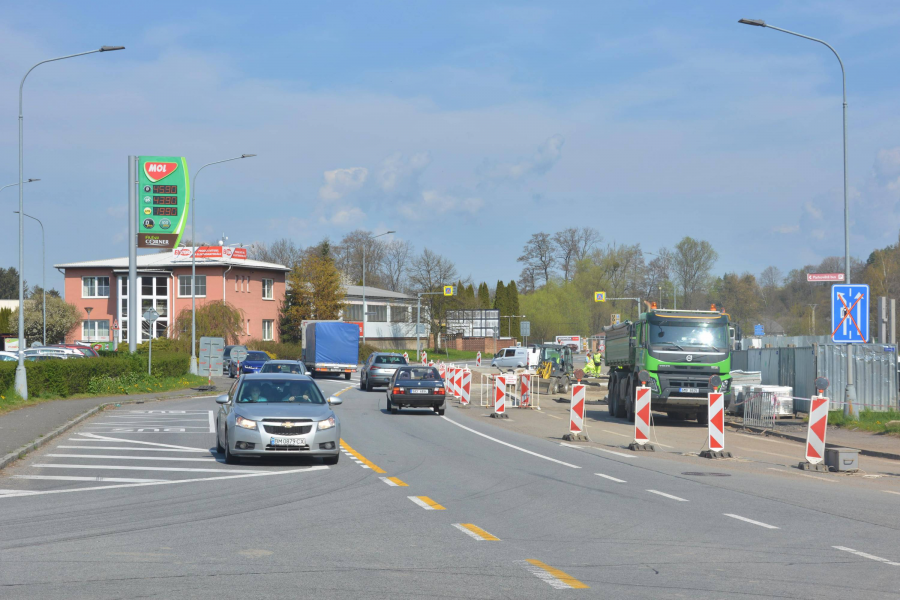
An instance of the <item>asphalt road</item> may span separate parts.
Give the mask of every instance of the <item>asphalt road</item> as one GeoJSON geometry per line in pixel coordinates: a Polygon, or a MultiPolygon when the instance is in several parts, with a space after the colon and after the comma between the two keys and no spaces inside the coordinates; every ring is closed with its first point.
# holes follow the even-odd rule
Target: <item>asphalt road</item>
{"type": "Polygon", "coordinates": [[[230,467],[215,452],[209,420],[216,407],[210,398],[159,402],[102,413],[0,474],[0,596],[4,598],[407,598],[749,598],[872,599],[900,597],[900,484],[872,490],[806,479],[737,471],[714,477],[715,462],[702,471],[677,460],[592,448],[575,448],[495,426],[477,410],[451,408],[444,419],[427,410],[386,414],[383,390],[363,393],[343,380],[319,380],[325,394],[341,393],[340,415],[345,452],[336,468],[312,459],[249,461],[230,467]]]}

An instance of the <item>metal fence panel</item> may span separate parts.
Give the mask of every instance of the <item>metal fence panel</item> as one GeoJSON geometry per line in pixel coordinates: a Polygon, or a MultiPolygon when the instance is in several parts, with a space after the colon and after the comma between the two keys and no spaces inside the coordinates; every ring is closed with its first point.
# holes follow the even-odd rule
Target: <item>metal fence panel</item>
{"type": "Polygon", "coordinates": [[[741,350],[739,351],[733,351],[731,358],[731,369],[734,371],[738,370],[743,371],[751,370],[748,367],[748,350],[741,350]]]}
{"type": "Polygon", "coordinates": [[[774,430],[775,416],[775,410],[772,392],[764,392],[756,391],[752,389],[745,395],[743,421],[744,426],[749,426],[766,428],[774,430]]]}
{"type": "Polygon", "coordinates": [[[794,411],[809,413],[812,396],[816,393],[815,386],[817,358],[815,348],[811,347],[794,349],[794,372],[793,383],[782,382],[782,385],[789,385],[793,386],[794,406],[794,411]]]}
{"type": "MultiPolygon", "coordinates": [[[[896,352],[885,352],[883,346],[871,344],[854,346],[854,381],[857,400],[859,408],[879,411],[889,410],[898,406],[898,381],[896,352]]],[[[842,345],[823,345],[817,345],[817,375],[829,378],[830,385],[824,396],[831,399],[829,410],[842,410],[846,384],[846,347],[842,345]]]]}

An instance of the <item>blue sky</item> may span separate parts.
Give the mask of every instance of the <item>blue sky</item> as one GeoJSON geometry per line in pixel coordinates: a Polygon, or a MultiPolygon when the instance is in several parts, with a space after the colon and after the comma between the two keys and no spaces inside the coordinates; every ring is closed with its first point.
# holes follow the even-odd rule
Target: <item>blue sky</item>
{"type": "MultiPolygon", "coordinates": [[[[232,242],[270,241],[286,235],[305,245],[358,228],[386,230],[452,258],[463,275],[490,282],[518,277],[517,257],[530,233],[593,225],[608,243],[639,243],[648,250],[674,245],[684,234],[710,240],[721,254],[715,272],[794,268],[843,251],[840,70],[828,48],[775,31],[738,25],[740,17],[762,18],[775,25],[826,39],[840,51],[848,72],[852,253],[864,259],[872,249],[896,242],[900,228],[900,115],[897,108],[900,7],[896,2],[522,2],[216,2],[31,2],[5,7],[0,22],[0,135],[0,185],[17,180],[16,88],[25,70],[40,59],[121,43],[127,50],[41,66],[26,84],[26,176],[43,180],[26,188],[26,211],[44,220],[48,236],[48,263],[126,255],[126,155],[186,155],[190,168],[250,151],[259,157],[206,169],[197,184],[198,233],[209,240],[225,232],[232,242]]],[[[0,265],[16,265],[15,188],[0,193],[0,265]]],[[[40,282],[40,235],[28,222],[26,279],[40,282]]],[[[61,275],[50,269],[47,285],[61,287],[61,275]]]]}

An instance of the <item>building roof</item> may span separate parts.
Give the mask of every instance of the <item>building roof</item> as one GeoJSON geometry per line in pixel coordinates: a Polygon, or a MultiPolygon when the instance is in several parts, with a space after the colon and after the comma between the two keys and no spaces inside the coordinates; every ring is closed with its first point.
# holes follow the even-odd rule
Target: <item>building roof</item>
{"type": "MultiPolygon", "coordinates": [[[[416,300],[416,296],[377,288],[370,286],[365,287],[366,298],[384,298],[410,300],[416,300]]],[[[348,297],[357,298],[362,298],[363,292],[363,287],[354,285],[346,285],[345,290],[348,297]]]]}
{"type": "MultiPolygon", "coordinates": [[[[172,252],[160,252],[160,253],[137,255],[137,269],[169,269],[176,266],[190,266],[191,262],[190,258],[180,257],[176,259],[172,252]]],[[[196,258],[196,264],[200,266],[240,266],[251,268],[284,271],[291,271],[288,267],[280,264],[248,259],[240,260],[236,259],[226,260],[218,258],[213,259],[207,258],[196,258]]],[[[128,269],[128,257],[116,258],[58,264],[54,264],[55,268],[99,268],[128,269]]]]}

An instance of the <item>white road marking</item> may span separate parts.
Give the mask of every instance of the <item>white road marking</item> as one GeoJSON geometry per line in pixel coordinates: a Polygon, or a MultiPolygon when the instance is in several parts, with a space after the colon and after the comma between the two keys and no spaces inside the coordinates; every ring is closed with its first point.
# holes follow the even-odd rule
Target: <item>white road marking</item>
{"type": "Polygon", "coordinates": [[[380,477],[381,480],[388,485],[394,487],[399,487],[399,484],[398,484],[386,477],[380,477]]]}
{"type": "Polygon", "coordinates": [[[440,417],[459,427],[485,438],[511,448],[546,460],[566,466],[571,468],[580,469],[581,467],[546,456],[537,453],[514,445],[492,437],[465,426],[452,420],[445,416],[440,417]]]}
{"type": "Polygon", "coordinates": [[[548,584],[555,589],[560,590],[567,590],[572,589],[572,587],[538,566],[525,561],[516,561],[523,567],[536,577],[548,584]]]}
{"type": "Polygon", "coordinates": [[[64,445],[60,445],[56,448],[65,449],[77,449],[100,450],[138,451],[143,452],[173,452],[186,453],[190,452],[199,453],[209,453],[209,449],[181,449],[159,448],[131,447],[107,446],[86,446],[64,445]]]}
{"type": "Polygon", "coordinates": [[[113,489],[191,483],[264,476],[280,475],[323,470],[328,470],[329,466],[322,465],[284,471],[248,472],[237,475],[230,475],[215,477],[196,478],[192,479],[170,480],[143,483],[125,484],[56,490],[38,491],[18,494],[0,495],[0,498],[11,498],[19,496],[44,495],[113,489]]]}
{"type": "Polygon", "coordinates": [[[884,492],[893,494],[900,495],[900,492],[888,490],[883,490],[884,492]]]}
{"type": "Polygon", "coordinates": [[[887,559],[856,550],[847,547],[839,546],[833,546],[833,548],[853,554],[861,557],[880,562],[890,565],[895,566],[900,566],[900,562],[894,562],[887,559]]]}
{"type": "Polygon", "coordinates": [[[143,441],[118,438],[103,436],[92,433],[84,433],[79,435],[92,439],[74,439],[70,438],[70,441],[84,442],[89,441],[110,441],[152,446],[188,450],[202,450],[199,448],[168,444],[143,441]]]}
{"type": "Polygon", "coordinates": [[[98,455],[88,454],[80,454],[55,453],[46,455],[50,457],[69,458],[111,459],[130,460],[176,461],[201,462],[208,462],[217,460],[214,456],[200,457],[192,457],[188,458],[180,457],[137,456],[98,455]]]}
{"type": "Polygon", "coordinates": [[[114,465],[91,465],[69,464],[35,464],[34,467],[41,468],[91,469],[122,470],[156,471],[173,472],[207,472],[211,473],[232,472],[236,471],[244,473],[264,473],[268,471],[261,471],[237,469],[214,469],[192,468],[166,467],[148,467],[136,466],[114,465]]]}
{"type": "Polygon", "coordinates": [[[217,433],[215,417],[212,410],[210,410],[209,412],[208,410],[209,422],[209,432],[212,433],[217,433]]]}
{"type": "Polygon", "coordinates": [[[16,496],[20,496],[29,495],[33,494],[34,492],[26,490],[2,489],[0,489],[0,497],[16,496]]]}
{"type": "Polygon", "coordinates": [[[31,480],[77,481],[90,481],[105,482],[128,483],[154,482],[165,481],[160,479],[123,478],[105,477],[54,476],[36,475],[14,475],[13,478],[31,480]]]}
{"type": "Polygon", "coordinates": [[[438,510],[436,507],[429,504],[420,498],[416,496],[408,496],[408,500],[409,499],[421,507],[427,510],[438,510]]]}
{"type": "Polygon", "coordinates": [[[732,518],[746,522],[770,529],[780,529],[778,527],[761,522],[753,520],[748,518],[733,514],[726,513],[723,515],[732,518]]]}
{"type": "MultiPolygon", "coordinates": [[[[604,452],[618,456],[628,458],[637,458],[636,455],[627,454],[606,449],[602,448],[594,447],[589,447],[590,449],[604,452]]],[[[565,447],[577,449],[582,450],[586,450],[587,448],[561,442],[560,445],[565,447]]]]}
{"type": "Polygon", "coordinates": [[[647,491],[654,494],[668,498],[674,500],[684,502],[688,502],[687,499],[682,498],[656,490],[648,489],[647,491]]]}
{"type": "Polygon", "coordinates": [[[833,479],[828,479],[824,477],[806,474],[804,473],[794,472],[794,470],[789,470],[772,467],[768,467],[767,470],[773,470],[784,473],[789,474],[811,478],[815,479],[819,481],[834,483],[837,481],[833,479]]]}
{"type": "Polygon", "coordinates": [[[619,483],[626,483],[626,481],[607,475],[599,473],[595,473],[595,475],[599,476],[606,479],[619,483]]]}

